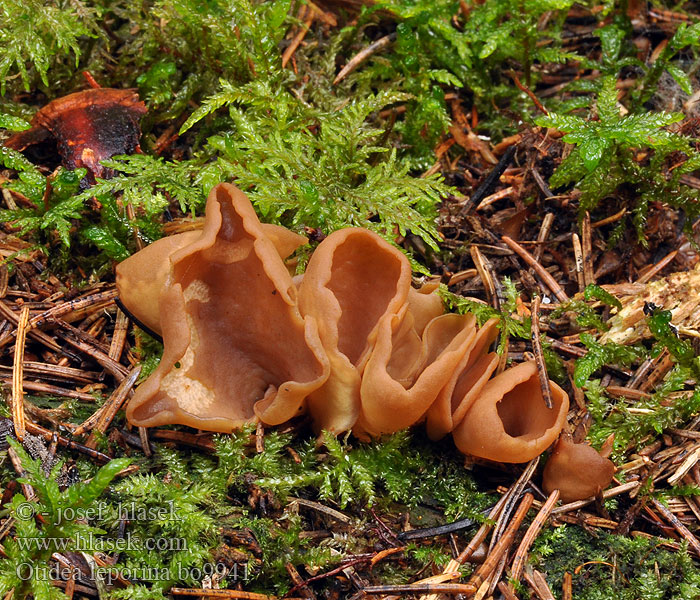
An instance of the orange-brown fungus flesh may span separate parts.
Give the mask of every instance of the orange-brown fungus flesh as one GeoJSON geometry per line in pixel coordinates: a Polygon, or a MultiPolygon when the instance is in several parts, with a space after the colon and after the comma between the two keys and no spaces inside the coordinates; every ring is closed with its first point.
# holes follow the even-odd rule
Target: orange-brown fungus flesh
{"type": "Polygon", "coordinates": [[[333,232],[318,245],[303,276],[292,279],[282,259],[307,240],[281,227],[261,224],[246,196],[234,186],[222,184],[211,190],[203,229],[163,239],[119,265],[117,282],[122,302],[140,321],[163,334],[164,353],[159,367],[136,392],[127,409],[127,418],[136,425],[147,426],[177,423],[220,432],[257,420],[273,426],[308,411],[317,430],[348,431],[365,438],[396,431],[427,419],[428,434],[436,439],[452,431],[457,446],[465,453],[501,462],[526,462],[546,449],[560,433],[568,410],[568,396],[552,382],[553,410],[545,406],[534,361],[517,365],[488,381],[499,359],[488,349],[497,336],[496,319],[478,329],[473,315],[446,314],[433,285],[412,289],[410,264],[403,254],[376,234],[358,227],[333,232]]]}
{"type": "MultiPolygon", "coordinates": [[[[166,237],[158,240],[120,263],[116,268],[116,278],[121,303],[129,315],[156,335],[161,335],[160,314],[160,295],[166,285],[171,268],[170,257],[179,250],[193,243],[202,235],[202,230],[194,230],[166,237]]],[[[268,239],[272,242],[281,258],[285,259],[295,251],[298,247],[307,243],[307,239],[283,227],[269,224],[261,224],[263,231],[268,239]]]]}
{"type": "Polygon", "coordinates": [[[548,460],[543,473],[543,489],[549,494],[555,489],[560,489],[560,497],[563,502],[569,502],[586,499],[599,493],[611,483],[615,470],[614,464],[608,459],[603,457],[593,448],[586,443],[576,444],[566,436],[562,435],[548,460]]]}
{"type": "Polygon", "coordinates": [[[326,383],[309,397],[309,410],[318,428],[337,432],[352,429],[360,414],[360,390],[362,373],[369,354],[374,346],[379,324],[382,320],[395,314],[405,304],[411,279],[410,265],[403,254],[374,233],[360,228],[349,228],[332,233],[320,244],[310,260],[299,290],[299,303],[302,313],[318,322],[319,335],[330,362],[331,373],[326,383]]]}
{"type": "Polygon", "coordinates": [[[296,303],[296,292],[287,269],[271,241],[267,239],[247,198],[235,187],[223,184],[214,188],[207,203],[207,220],[200,239],[171,256],[172,272],[167,286],[160,298],[164,353],[159,367],[137,390],[127,409],[127,417],[135,424],[145,426],[174,423],[216,431],[229,431],[258,417],[270,424],[280,424],[303,411],[305,397],[328,378],[328,363],[319,342],[314,321],[301,319],[296,303]]]}
{"type": "Polygon", "coordinates": [[[499,374],[485,385],[459,425],[453,430],[453,437],[457,446],[462,452],[495,461],[520,463],[528,461],[537,456],[553,443],[563,428],[569,405],[568,396],[559,386],[551,382],[553,409],[547,408],[543,399],[535,362],[531,361],[519,364],[499,374]]]}

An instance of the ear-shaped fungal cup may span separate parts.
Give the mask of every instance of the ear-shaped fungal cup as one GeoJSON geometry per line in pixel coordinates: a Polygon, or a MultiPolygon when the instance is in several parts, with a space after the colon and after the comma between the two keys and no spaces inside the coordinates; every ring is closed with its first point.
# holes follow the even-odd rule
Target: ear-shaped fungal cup
{"type": "MultiPolygon", "coordinates": [[[[283,260],[308,240],[279,226],[261,224],[245,194],[232,185],[219,184],[209,194],[203,230],[184,233],[158,241],[117,266],[117,284],[121,302],[141,323],[162,335],[165,349],[159,366],[136,391],[127,408],[127,419],[139,426],[179,424],[223,433],[255,420],[274,426],[306,412],[311,416],[316,430],[349,431],[362,438],[394,432],[425,420],[430,438],[437,439],[451,432],[461,452],[500,462],[526,462],[546,449],[562,431],[568,408],[568,396],[552,382],[553,409],[545,407],[534,361],[518,365],[489,380],[499,359],[489,348],[498,332],[495,318],[477,329],[473,315],[445,314],[434,283],[412,289],[410,264],[404,254],[373,232],[358,227],[334,232],[321,242],[309,261],[305,274],[292,279],[283,260]]],[[[550,459],[546,479],[564,462],[564,450],[550,459]]]]}
{"type": "MultiPolygon", "coordinates": [[[[178,251],[192,244],[202,236],[202,230],[194,230],[162,238],[149,245],[117,265],[116,270],[116,279],[120,300],[125,309],[137,320],[156,334],[162,335],[160,320],[160,295],[167,285],[171,267],[170,257],[178,251]]],[[[283,227],[271,224],[260,224],[263,232],[273,245],[282,259],[287,258],[299,247],[308,243],[308,239],[283,227]]]]}
{"type": "Polygon", "coordinates": [[[477,332],[471,346],[462,359],[446,384],[440,391],[437,398],[428,411],[426,425],[428,436],[434,440],[440,439],[452,431],[462,420],[482,389],[497,367],[499,357],[493,352],[489,352],[489,347],[498,335],[497,319],[490,319],[477,332]]]}
{"type": "Polygon", "coordinates": [[[330,375],[323,385],[308,397],[308,407],[317,428],[337,432],[348,430],[354,426],[360,414],[360,390],[363,370],[376,341],[381,322],[394,317],[406,303],[411,281],[411,267],[405,256],[375,233],[362,228],[347,228],[332,233],[318,247],[311,258],[299,288],[299,304],[302,314],[313,318],[318,324],[320,338],[330,363],[330,375]]]}
{"type": "Polygon", "coordinates": [[[536,366],[534,361],[519,364],[502,372],[487,383],[467,412],[462,421],[452,432],[456,446],[464,453],[498,462],[519,463],[526,462],[539,455],[555,441],[564,426],[569,405],[568,396],[556,383],[550,381],[553,407],[548,409],[543,398],[536,366]]]}
{"type": "Polygon", "coordinates": [[[363,374],[361,391],[362,415],[360,422],[362,429],[371,435],[396,432],[420,421],[435,400],[439,392],[446,384],[462,359],[472,346],[475,335],[474,317],[469,315],[445,314],[432,319],[425,328],[422,338],[418,372],[408,379],[394,375],[401,372],[400,364],[394,365],[394,356],[401,351],[401,336],[393,336],[393,330],[399,330],[399,316],[393,321],[386,319],[381,324],[376,346],[370,357],[363,374]]]}
{"type": "Polygon", "coordinates": [[[301,317],[296,304],[296,289],[278,251],[265,234],[249,201],[241,191],[229,184],[219,184],[208,197],[205,226],[200,237],[170,256],[171,268],[166,286],[159,299],[164,351],[159,367],[136,391],[127,408],[127,418],[136,425],[147,426],[177,423],[208,430],[227,432],[257,418],[269,424],[279,424],[303,412],[307,396],[328,378],[329,364],[319,340],[315,320],[301,317]]]}

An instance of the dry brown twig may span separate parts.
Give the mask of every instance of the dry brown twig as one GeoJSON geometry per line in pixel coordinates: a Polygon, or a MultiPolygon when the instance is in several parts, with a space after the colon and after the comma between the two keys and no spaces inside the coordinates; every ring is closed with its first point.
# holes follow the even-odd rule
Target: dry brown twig
{"type": "Polygon", "coordinates": [[[501,557],[509,548],[513,543],[516,533],[526,516],[531,506],[534,499],[533,495],[529,493],[525,493],[513,517],[504,532],[502,537],[498,540],[489,553],[485,561],[479,567],[471,578],[468,583],[471,584],[478,590],[487,582],[487,578],[491,572],[496,566],[501,557]]]}
{"type": "Polygon", "coordinates": [[[301,26],[282,56],[281,66],[284,69],[296,50],[302,42],[308,31],[314,19],[314,11],[306,5],[302,5],[299,10],[298,18],[303,21],[301,26]]]}
{"type": "MultiPolygon", "coordinates": [[[[559,498],[559,490],[554,490],[543,505],[528,529],[525,534],[513,558],[511,569],[511,578],[518,582],[523,571],[530,547],[550,516],[555,505],[559,498]]],[[[510,590],[514,592],[512,585],[510,590]]]]}
{"type": "Polygon", "coordinates": [[[21,442],[23,441],[26,429],[25,425],[23,381],[24,377],[23,372],[23,364],[25,348],[26,335],[28,327],[29,317],[29,309],[26,305],[22,307],[17,327],[16,341],[14,352],[12,386],[12,415],[16,438],[21,442]]]}
{"type": "Polygon", "coordinates": [[[565,292],[549,272],[542,267],[527,250],[508,236],[502,236],[502,239],[505,244],[526,262],[529,266],[533,268],[538,276],[560,302],[567,302],[569,299],[565,292]]]}
{"type": "Polygon", "coordinates": [[[539,316],[539,312],[541,300],[540,296],[535,296],[532,302],[531,315],[531,341],[539,378],[542,394],[547,408],[551,409],[553,405],[550,383],[543,354],[540,337],[539,316]]]}
{"type": "Polygon", "coordinates": [[[393,42],[396,37],[395,33],[381,37],[350,59],[337,75],[333,81],[333,85],[336,85],[351,73],[371,56],[386,47],[393,42]]]}

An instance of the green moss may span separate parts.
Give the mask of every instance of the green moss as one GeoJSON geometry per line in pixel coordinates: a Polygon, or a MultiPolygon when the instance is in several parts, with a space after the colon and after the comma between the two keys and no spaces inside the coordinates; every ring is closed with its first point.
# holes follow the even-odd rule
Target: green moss
{"type": "Polygon", "coordinates": [[[544,531],[534,543],[530,556],[530,563],[545,574],[551,590],[560,598],[564,572],[570,572],[573,577],[573,597],[579,600],[608,600],[613,597],[622,600],[663,600],[696,598],[700,593],[700,573],[684,542],[678,551],[669,550],[661,545],[665,540],[658,538],[635,537],[631,538],[611,534],[600,531],[591,532],[575,527],[563,526],[544,531]]]}

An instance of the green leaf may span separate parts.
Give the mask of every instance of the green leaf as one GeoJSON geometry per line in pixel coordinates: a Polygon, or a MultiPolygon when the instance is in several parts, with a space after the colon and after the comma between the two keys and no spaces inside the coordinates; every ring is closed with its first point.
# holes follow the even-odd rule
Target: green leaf
{"type": "MultiPolygon", "coordinates": [[[[669,310],[662,310],[654,307],[647,319],[647,323],[650,331],[654,337],[662,346],[667,348],[676,361],[685,366],[690,365],[695,356],[692,345],[688,342],[680,339],[677,332],[672,326],[672,312],[669,310]]],[[[657,349],[657,354],[661,350],[657,349]]]]}
{"type": "Polygon", "coordinates": [[[587,129],[587,122],[580,117],[573,115],[551,112],[547,115],[535,118],[535,123],[540,126],[555,128],[565,132],[581,131],[587,129]]]}
{"type": "Polygon", "coordinates": [[[622,304],[617,298],[599,286],[594,284],[588,284],[584,291],[584,299],[588,301],[594,298],[610,306],[616,307],[620,311],[622,308],[622,304]]]}
{"type": "Polygon", "coordinates": [[[603,57],[605,61],[612,62],[616,60],[619,56],[622,48],[622,44],[625,37],[625,32],[615,25],[610,24],[595,31],[594,34],[600,38],[603,57]]]}
{"type": "Polygon", "coordinates": [[[0,113],[0,127],[8,130],[17,132],[26,130],[31,128],[31,124],[23,119],[4,113],[0,113]]]}
{"type": "Polygon", "coordinates": [[[599,163],[603,155],[610,145],[610,141],[602,138],[589,138],[580,144],[580,155],[584,165],[589,172],[593,171],[599,163]]]}
{"type": "Polygon", "coordinates": [[[672,64],[667,64],[666,69],[668,72],[679,85],[686,94],[691,95],[693,91],[692,87],[692,83],[689,76],[682,69],[676,65],[672,64]]]}
{"type": "Polygon", "coordinates": [[[291,0],[276,0],[268,4],[267,19],[268,25],[271,30],[276,30],[281,26],[289,11],[291,6],[291,0]]]}
{"type": "Polygon", "coordinates": [[[0,162],[4,167],[15,170],[19,172],[30,172],[44,179],[34,164],[29,161],[26,157],[19,152],[13,149],[4,146],[0,146],[0,162]]]}
{"type": "Polygon", "coordinates": [[[64,501],[65,505],[77,508],[87,507],[103,493],[119,472],[128,467],[132,460],[128,458],[118,458],[113,460],[102,466],[92,479],[87,483],[78,483],[71,486],[64,491],[64,501]]]}
{"type": "Polygon", "coordinates": [[[124,260],[130,256],[130,251],[107,229],[96,225],[84,228],[81,232],[81,236],[86,240],[93,243],[113,260],[120,261],[124,260]]]}
{"type": "Polygon", "coordinates": [[[681,23],[669,42],[668,46],[674,50],[680,50],[687,46],[697,46],[700,42],[700,23],[696,23],[688,27],[686,23],[681,23]]]}
{"type": "Polygon", "coordinates": [[[600,90],[596,104],[599,117],[603,122],[619,119],[620,113],[617,104],[618,91],[616,84],[618,79],[614,76],[609,75],[602,78],[600,90]]]}

